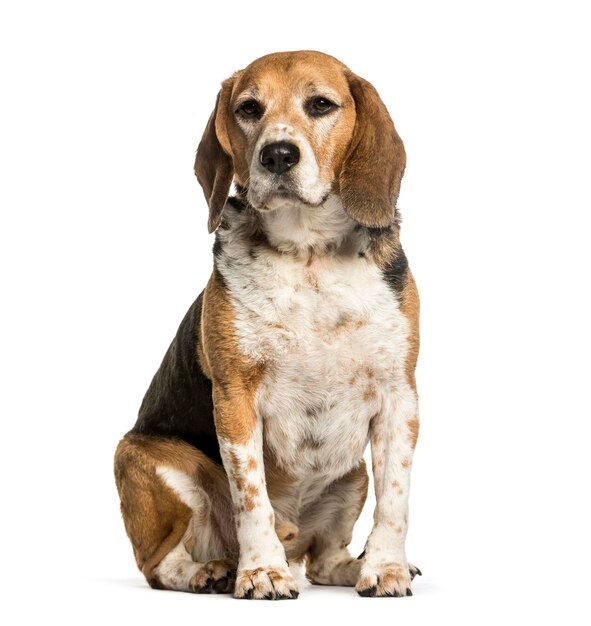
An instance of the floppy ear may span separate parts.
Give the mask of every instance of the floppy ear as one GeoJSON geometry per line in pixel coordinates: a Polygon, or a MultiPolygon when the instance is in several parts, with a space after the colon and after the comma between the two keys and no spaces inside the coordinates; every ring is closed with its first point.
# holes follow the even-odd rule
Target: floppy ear
{"type": "Polygon", "coordinates": [[[395,209],[406,162],[405,149],[387,110],[374,87],[367,81],[351,73],[349,80],[349,87],[355,103],[356,113],[356,121],[352,139],[342,165],[339,180],[341,197],[345,210],[350,217],[363,225],[376,228],[388,226],[395,221],[395,209]]]}
{"type": "Polygon", "coordinates": [[[234,173],[233,161],[230,155],[229,143],[226,130],[226,121],[230,94],[232,85],[231,81],[225,81],[216,99],[216,103],[198,147],[194,167],[195,174],[203,190],[209,209],[208,229],[210,233],[216,230],[220,223],[224,206],[228,197],[234,173]],[[227,151],[223,148],[221,141],[227,146],[227,151]]]}

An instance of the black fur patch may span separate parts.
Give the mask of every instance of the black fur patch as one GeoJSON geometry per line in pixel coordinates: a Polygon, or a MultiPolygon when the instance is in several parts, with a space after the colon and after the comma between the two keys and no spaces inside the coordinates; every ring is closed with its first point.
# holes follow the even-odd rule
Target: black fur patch
{"type": "Polygon", "coordinates": [[[391,233],[392,229],[392,226],[387,226],[385,227],[381,227],[377,228],[367,227],[366,230],[371,240],[374,240],[384,235],[391,233]]]}
{"type": "Polygon", "coordinates": [[[228,203],[235,209],[239,212],[240,212],[244,211],[247,205],[245,201],[241,198],[237,196],[229,196],[227,200],[228,203]]]}
{"type": "Polygon", "coordinates": [[[214,242],[212,250],[213,252],[214,257],[218,257],[221,255],[223,247],[220,239],[217,233],[216,233],[214,242]]]}
{"type": "MultiPolygon", "coordinates": [[[[403,249],[399,247],[397,256],[390,261],[382,273],[387,284],[396,295],[400,295],[405,283],[408,271],[408,261],[403,249]]],[[[394,237],[393,228],[395,228],[391,225],[383,228],[367,228],[366,231],[370,240],[370,248],[375,245],[380,245],[380,239],[383,237],[390,238],[394,237]]]]}
{"type": "Polygon", "coordinates": [[[390,262],[383,272],[384,277],[389,287],[398,295],[401,293],[405,283],[408,270],[408,261],[404,252],[401,248],[396,258],[390,262]]]}
{"type": "Polygon", "coordinates": [[[159,369],[155,375],[141,405],[138,418],[133,431],[145,434],[179,438],[199,449],[215,462],[222,463],[213,418],[212,383],[203,373],[197,360],[197,349],[200,339],[200,325],[203,291],[184,317],[159,369]]]}

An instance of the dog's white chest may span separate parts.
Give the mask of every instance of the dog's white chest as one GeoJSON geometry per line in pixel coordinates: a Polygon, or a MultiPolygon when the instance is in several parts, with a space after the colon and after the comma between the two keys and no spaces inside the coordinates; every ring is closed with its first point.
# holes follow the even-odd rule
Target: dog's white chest
{"type": "Polygon", "coordinates": [[[406,359],[408,329],[406,320],[400,313],[397,301],[375,265],[357,256],[327,257],[316,260],[308,266],[303,261],[271,253],[261,253],[239,272],[228,272],[226,277],[236,308],[236,330],[242,351],[251,360],[265,363],[265,374],[257,398],[257,410],[263,419],[265,444],[277,464],[291,473],[302,478],[321,475],[329,482],[347,471],[358,462],[367,443],[369,420],[381,410],[384,395],[392,390],[406,359]]]}

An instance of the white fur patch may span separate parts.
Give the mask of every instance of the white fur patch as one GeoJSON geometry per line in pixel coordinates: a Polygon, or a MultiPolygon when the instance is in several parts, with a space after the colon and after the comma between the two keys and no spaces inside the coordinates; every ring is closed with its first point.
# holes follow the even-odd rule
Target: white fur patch
{"type": "Polygon", "coordinates": [[[289,565],[289,569],[292,576],[296,582],[299,589],[302,590],[311,587],[311,583],[306,576],[305,568],[305,564],[303,560],[300,562],[291,562],[289,565]]]}
{"type": "MultiPolygon", "coordinates": [[[[156,472],[169,487],[178,495],[182,502],[188,506],[193,513],[181,545],[192,545],[191,558],[197,562],[203,562],[216,558],[221,558],[225,556],[223,542],[209,520],[209,515],[211,511],[211,502],[204,490],[200,488],[194,479],[184,472],[168,467],[161,466],[156,468],[156,472]]],[[[184,558],[183,550],[179,547],[177,556],[184,558]]]]}
{"type": "Polygon", "coordinates": [[[256,408],[263,424],[265,442],[278,465],[297,478],[300,486],[294,490],[293,501],[273,502],[273,506],[295,515],[318,496],[327,485],[359,463],[368,441],[371,420],[385,411],[392,412],[391,419],[398,422],[398,408],[414,403],[414,392],[406,383],[405,368],[408,345],[409,324],[400,311],[397,300],[375,263],[357,254],[364,243],[346,216],[337,198],[314,214],[311,210],[283,208],[274,216],[262,216],[270,242],[294,254],[287,254],[262,246],[252,255],[252,243],[240,224],[242,216],[236,214],[229,217],[230,229],[219,233],[224,252],[216,261],[234,303],[237,336],[244,355],[251,360],[266,363],[266,373],[259,389],[256,408]],[[338,250],[310,258],[302,252],[309,249],[317,228],[319,239],[332,238],[338,250]]]}
{"type": "Polygon", "coordinates": [[[164,481],[167,485],[175,491],[185,505],[186,504],[190,508],[199,512],[204,505],[202,491],[197,485],[195,481],[187,473],[168,467],[161,466],[156,468],[156,472],[164,481]]]}
{"type": "Polygon", "coordinates": [[[290,253],[310,250],[323,251],[331,247],[335,248],[339,246],[343,240],[354,228],[355,222],[345,214],[340,198],[333,194],[328,197],[320,206],[309,206],[293,200],[276,199],[273,204],[274,211],[262,213],[261,217],[269,242],[280,251],[290,253]]]}
{"type": "MultiPolygon", "coordinates": [[[[293,192],[305,203],[312,205],[318,205],[329,193],[331,186],[331,182],[322,179],[321,170],[314,151],[307,137],[292,126],[283,122],[279,122],[265,126],[255,144],[250,165],[250,178],[248,194],[249,202],[258,209],[274,210],[278,207],[275,203],[278,186],[283,185],[288,190],[293,192]],[[260,154],[264,146],[277,142],[288,142],[297,146],[300,152],[299,162],[284,176],[278,176],[269,172],[260,162],[260,154]]],[[[296,107],[303,108],[303,101],[297,101],[296,107]]]]}
{"type": "Polygon", "coordinates": [[[239,569],[253,568],[267,566],[285,567],[285,553],[274,529],[275,516],[266,490],[264,468],[261,423],[255,429],[252,439],[245,445],[236,444],[220,439],[220,451],[225,467],[229,468],[230,486],[235,507],[235,514],[238,522],[237,535],[240,548],[240,560],[239,569]],[[238,475],[242,478],[240,490],[232,476],[238,475]],[[248,465],[254,463],[254,467],[250,470],[248,465]]]}
{"type": "Polygon", "coordinates": [[[195,562],[185,548],[184,541],[181,541],[174,549],[167,553],[162,560],[154,570],[153,574],[164,587],[171,589],[182,591],[189,591],[192,578],[198,573],[202,566],[202,563],[195,562]]]}

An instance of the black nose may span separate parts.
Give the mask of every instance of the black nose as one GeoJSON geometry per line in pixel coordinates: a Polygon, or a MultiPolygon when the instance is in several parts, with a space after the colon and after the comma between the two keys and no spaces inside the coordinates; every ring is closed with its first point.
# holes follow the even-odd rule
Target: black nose
{"type": "Polygon", "coordinates": [[[297,146],[293,144],[282,142],[276,142],[265,146],[260,153],[260,161],[263,166],[271,172],[277,174],[282,174],[299,162],[300,152],[297,146]]]}

